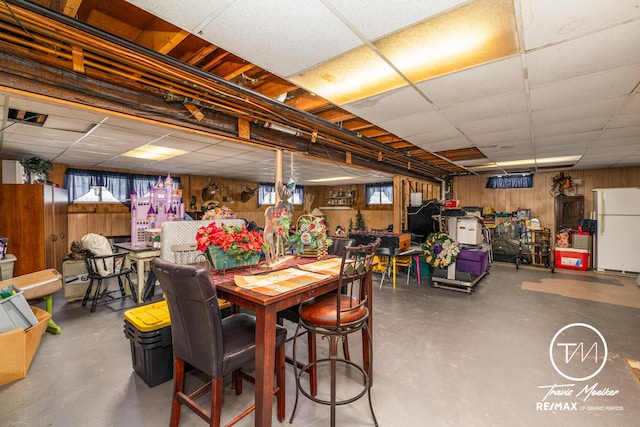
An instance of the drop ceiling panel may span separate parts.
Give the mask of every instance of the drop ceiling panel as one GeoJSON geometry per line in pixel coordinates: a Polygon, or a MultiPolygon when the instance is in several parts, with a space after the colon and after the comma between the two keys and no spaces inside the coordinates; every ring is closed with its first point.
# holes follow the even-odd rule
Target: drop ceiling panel
{"type": "Polygon", "coordinates": [[[518,91],[522,91],[524,87],[522,82],[523,74],[519,56],[515,56],[510,58],[479,66],[422,82],[417,85],[418,89],[424,93],[432,102],[442,108],[466,102],[518,91]]]}
{"type": "MultiPolygon", "coordinates": [[[[637,36],[640,32],[640,21],[636,21],[605,31],[587,36],[558,45],[532,52],[527,54],[527,61],[531,86],[537,86],[556,81],[563,80],[637,64],[640,57],[640,46],[637,42],[637,36]]],[[[628,69],[629,74],[633,71],[628,69]]]]}
{"type": "Polygon", "coordinates": [[[420,145],[420,147],[428,151],[437,153],[443,151],[460,149],[472,147],[466,139],[462,138],[455,139],[450,139],[442,141],[430,143],[425,143],[420,145]]]}
{"type": "Polygon", "coordinates": [[[581,119],[586,117],[605,116],[613,117],[617,111],[619,111],[627,98],[625,95],[620,97],[600,100],[584,104],[580,104],[551,109],[533,111],[532,115],[533,121],[537,127],[545,126],[550,124],[581,119]]]}
{"type": "Polygon", "coordinates": [[[616,25],[640,17],[640,11],[636,0],[618,0],[614,2],[603,0],[566,0],[559,2],[555,0],[521,0],[521,7],[523,20],[525,47],[529,50],[575,38],[616,25]]]}
{"type": "Polygon", "coordinates": [[[542,86],[531,89],[530,95],[532,108],[535,110],[582,104],[609,98],[614,98],[630,94],[638,83],[640,74],[640,66],[636,65],[632,67],[613,70],[542,86]]]}
{"type": "Polygon", "coordinates": [[[448,120],[454,124],[469,122],[496,117],[511,115],[517,113],[525,113],[528,111],[527,100],[523,89],[522,91],[509,93],[494,97],[484,98],[455,105],[443,108],[441,112],[448,120]]]}
{"type": "Polygon", "coordinates": [[[382,128],[391,132],[398,136],[403,138],[408,136],[427,132],[437,128],[451,127],[450,123],[438,112],[427,113],[419,112],[411,115],[407,115],[378,123],[382,128]]]}
{"type": "Polygon", "coordinates": [[[85,121],[75,118],[68,118],[60,116],[49,116],[43,125],[43,128],[48,129],[52,129],[76,132],[81,133],[86,133],[94,127],[96,123],[92,121],[85,121]]]}
{"type": "Polygon", "coordinates": [[[520,113],[507,116],[496,117],[460,124],[459,128],[473,139],[474,136],[490,133],[512,130],[512,129],[529,128],[529,118],[527,113],[520,113]]]}
{"type": "Polygon", "coordinates": [[[387,0],[354,0],[348,1],[330,0],[324,2],[331,5],[350,22],[369,40],[374,40],[397,30],[411,25],[468,2],[465,0],[441,0],[436,2],[420,0],[398,0],[391,2],[387,0]]]}
{"type": "Polygon", "coordinates": [[[270,2],[262,7],[257,3],[249,1],[235,1],[199,31],[201,37],[231,52],[281,76],[290,76],[361,45],[362,41],[319,1],[282,0],[277,2],[270,2]]]}
{"type": "Polygon", "coordinates": [[[528,141],[530,144],[530,132],[528,128],[520,128],[516,129],[512,129],[499,132],[488,133],[479,135],[475,135],[472,139],[473,143],[479,147],[484,151],[485,147],[498,144],[503,145],[506,143],[512,143],[520,141],[528,141]]]}
{"type": "Polygon", "coordinates": [[[613,118],[609,124],[608,128],[628,127],[632,127],[640,123],[640,112],[636,113],[620,114],[613,118]]]}
{"type": "Polygon", "coordinates": [[[578,120],[565,121],[552,124],[545,126],[536,127],[536,137],[547,137],[556,135],[581,133],[600,130],[604,128],[610,118],[609,116],[601,116],[599,117],[590,117],[578,120]]]}
{"type": "Polygon", "coordinates": [[[464,144],[469,145],[469,141],[455,128],[451,126],[439,128],[435,130],[408,136],[406,139],[412,143],[420,147],[424,145],[451,140],[459,140],[464,141],[464,144]]]}
{"type": "Polygon", "coordinates": [[[416,111],[429,112],[435,111],[434,107],[412,87],[407,86],[402,88],[391,91],[351,103],[346,104],[341,106],[346,110],[378,125],[383,122],[410,114],[414,114],[416,111]]]}
{"type": "Polygon", "coordinates": [[[220,0],[204,2],[200,0],[183,0],[179,2],[171,1],[143,0],[127,0],[127,2],[132,4],[175,25],[188,30],[196,34],[202,26],[210,21],[232,4],[236,0],[220,0]]]}
{"type": "Polygon", "coordinates": [[[635,138],[637,143],[640,147],[640,123],[636,123],[636,126],[621,128],[617,128],[607,129],[603,131],[600,140],[604,140],[620,138],[635,138]]]}

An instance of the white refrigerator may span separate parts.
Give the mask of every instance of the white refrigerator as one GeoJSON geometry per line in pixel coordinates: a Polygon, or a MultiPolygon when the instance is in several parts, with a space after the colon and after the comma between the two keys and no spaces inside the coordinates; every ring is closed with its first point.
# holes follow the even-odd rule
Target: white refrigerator
{"type": "Polygon", "coordinates": [[[596,251],[595,258],[595,266],[598,271],[610,271],[639,274],[640,270],[640,187],[629,188],[594,189],[595,218],[597,222],[597,232],[595,238],[596,251]]]}

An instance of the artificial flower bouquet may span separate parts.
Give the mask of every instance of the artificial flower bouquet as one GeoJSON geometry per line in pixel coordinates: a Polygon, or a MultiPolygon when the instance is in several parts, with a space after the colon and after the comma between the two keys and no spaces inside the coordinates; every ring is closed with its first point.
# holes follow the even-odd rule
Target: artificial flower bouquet
{"type": "Polygon", "coordinates": [[[309,254],[320,257],[326,254],[328,247],[334,242],[328,236],[326,227],[322,218],[311,215],[301,215],[298,220],[296,232],[290,236],[289,241],[290,246],[295,249],[299,255],[309,254]]]}
{"type": "Polygon", "coordinates": [[[196,237],[197,246],[198,250],[204,253],[214,269],[220,269],[229,268],[237,266],[258,264],[261,254],[266,248],[263,235],[256,231],[249,231],[245,226],[236,226],[234,227],[223,224],[219,226],[214,221],[208,225],[199,228],[196,237]]]}

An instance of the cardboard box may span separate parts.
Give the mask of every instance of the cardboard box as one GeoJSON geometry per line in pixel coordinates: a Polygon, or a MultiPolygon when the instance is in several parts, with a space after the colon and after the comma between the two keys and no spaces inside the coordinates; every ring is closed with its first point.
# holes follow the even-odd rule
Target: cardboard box
{"type": "Polygon", "coordinates": [[[27,330],[20,328],[5,332],[0,334],[0,386],[26,377],[29,368],[35,354],[39,346],[43,335],[51,318],[51,314],[46,311],[36,307],[30,306],[31,309],[38,320],[37,325],[32,327],[27,330]]]}

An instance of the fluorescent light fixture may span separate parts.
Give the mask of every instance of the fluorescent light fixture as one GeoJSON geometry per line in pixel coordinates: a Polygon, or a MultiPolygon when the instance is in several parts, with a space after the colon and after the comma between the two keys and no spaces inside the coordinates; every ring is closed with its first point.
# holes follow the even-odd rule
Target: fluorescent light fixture
{"type": "Polygon", "coordinates": [[[337,177],[336,177],[312,179],[306,180],[309,182],[328,182],[333,181],[348,180],[356,178],[352,176],[339,176],[337,177]]]}
{"type": "Polygon", "coordinates": [[[499,168],[522,166],[548,165],[559,164],[575,163],[581,159],[582,155],[575,155],[571,156],[566,156],[552,157],[533,159],[525,159],[509,161],[485,163],[476,165],[469,165],[469,169],[476,170],[499,168]]]}
{"type": "Polygon", "coordinates": [[[122,154],[123,156],[143,159],[150,160],[164,160],[188,153],[188,151],[177,149],[153,145],[145,145],[134,149],[122,154]]]}
{"type": "Polygon", "coordinates": [[[341,105],[415,83],[463,69],[497,60],[518,53],[517,32],[512,0],[478,0],[373,42],[373,48],[368,45],[362,46],[300,74],[289,76],[289,80],[337,104],[341,105]]]}

